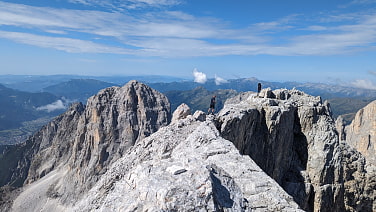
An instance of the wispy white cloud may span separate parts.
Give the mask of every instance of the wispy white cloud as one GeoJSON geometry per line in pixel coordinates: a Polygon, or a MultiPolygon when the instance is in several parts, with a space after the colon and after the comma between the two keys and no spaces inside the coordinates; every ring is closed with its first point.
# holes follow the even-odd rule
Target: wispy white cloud
{"type": "MultiPolygon", "coordinates": [[[[0,25],[11,26],[20,30],[9,31],[1,30],[0,37],[18,42],[45,48],[52,48],[68,52],[79,53],[102,53],[125,54],[144,56],[173,57],[186,57],[232,55],[257,55],[261,54],[276,55],[327,55],[346,54],[358,51],[366,51],[376,43],[376,14],[371,14],[331,15],[325,16],[333,19],[329,22],[321,21],[322,25],[314,24],[310,26],[298,27],[300,15],[292,15],[272,22],[256,23],[244,28],[233,28],[228,24],[223,24],[221,20],[205,17],[198,17],[179,11],[163,11],[143,13],[136,15],[129,13],[96,11],[92,10],[79,10],[59,9],[44,7],[36,7],[10,3],[0,2],[0,25]],[[351,20],[351,24],[344,22],[333,24],[334,19],[345,21],[345,17],[351,20]],[[286,33],[290,36],[278,36],[280,32],[286,33]]],[[[140,4],[158,7],[180,4],[179,0],[129,0],[125,1],[70,0],[75,3],[94,5],[106,4],[111,5],[120,4],[140,4]]]]}
{"type": "Polygon", "coordinates": [[[121,1],[115,0],[67,0],[72,3],[87,5],[94,6],[108,7],[107,8],[119,10],[124,9],[136,9],[148,7],[162,7],[178,5],[182,2],[178,0],[125,0],[121,1]]]}
{"type": "Polygon", "coordinates": [[[251,25],[250,30],[254,31],[255,32],[274,32],[272,33],[288,30],[294,28],[292,24],[292,23],[296,22],[296,21],[300,15],[296,14],[295,14],[284,17],[277,20],[269,22],[261,22],[251,25]]]}
{"type": "Polygon", "coordinates": [[[365,79],[358,79],[354,81],[350,84],[353,86],[358,88],[367,89],[376,90],[376,84],[369,80],[365,79]]]}
{"type": "Polygon", "coordinates": [[[372,4],[376,3],[376,0],[354,0],[350,3],[353,4],[372,4]]]}
{"type": "Polygon", "coordinates": [[[374,76],[376,76],[376,71],[368,71],[368,73],[374,76]]]}
{"type": "Polygon", "coordinates": [[[314,31],[324,31],[328,29],[327,27],[318,25],[311,25],[313,26],[309,26],[303,29],[303,30],[314,31]]]}
{"type": "Polygon", "coordinates": [[[376,4],[376,0],[355,0],[351,1],[352,2],[339,6],[342,7],[348,7],[356,5],[365,5],[376,4]]]}
{"type": "Polygon", "coordinates": [[[52,112],[56,110],[61,110],[66,109],[66,104],[65,106],[62,100],[58,100],[50,104],[36,108],[38,110],[44,110],[48,112],[52,112]]]}
{"type": "Polygon", "coordinates": [[[97,44],[90,41],[60,37],[56,37],[42,36],[26,33],[0,31],[0,38],[5,38],[21,43],[46,48],[51,48],[68,52],[73,53],[103,53],[126,54],[130,54],[133,52],[127,50],[123,48],[113,47],[106,45],[97,44]]]}
{"type": "Polygon", "coordinates": [[[201,72],[199,72],[196,68],[193,70],[194,82],[195,82],[203,84],[206,83],[207,79],[207,77],[205,73],[201,72]]]}
{"type": "Polygon", "coordinates": [[[215,83],[216,85],[220,85],[224,83],[228,83],[228,81],[220,77],[215,74],[215,83]]]}

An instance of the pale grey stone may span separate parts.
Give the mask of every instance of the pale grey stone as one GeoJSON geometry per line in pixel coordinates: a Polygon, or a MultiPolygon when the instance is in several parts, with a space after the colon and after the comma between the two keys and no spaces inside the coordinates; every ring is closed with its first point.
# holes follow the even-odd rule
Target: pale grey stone
{"type": "Polygon", "coordinates": [[[366,211],[371,211],[369,205],[372,198],[369,194],[357,199],[357,203],[350,205],[347,197],[354,193],[357,188],[358,192],[369,191],[368,187],[360,183],[360,188],[350,181],[353,176],[360,180],[367,171],[362,166],[363,156],[358,154],[357,159],[352,159],[346,152],[353,152],[350,147],[340,143],[335,123],[331,116],[331,109],[327,102],[322,103],[321,98],[308,95],[303,92],[296,90],[279,89],[274,91],[264,88],[260,94],[261,98],[255,98],[254,93],[245,94],[228,100],[223,108],[217,116],[217,126],[223,137],[233,142],[241,154],[248,155],[270,176],[278,182],[294,199],[302,208],[308,211],[342,211],[346,210],[353,211],[358,207],[366,211]],[[354,169],[348,168],[349,163],[353,166],[358,167],[354,169]],[[359,174],[354,175],[354,171],[359,174]]]}
{"type": "Polygon", "coordinates": [[[366,108],[360,112],[353,124],[347,127],[335,122],[331,116],[330,105],[326,102],[322,103],[321,98],[308,95],[296,89],[263,89],[258,98],[255,92],[247,92],[227,100],[222,110],[215,116],[207,116],[201,111],[196,111],[192,116],[184,104],[170,125],[170,104],[165,96],[143,84],[132,80],[124,86],[104,89],[88,100],[87,105],[75,104],[68,111],[51,122],[29,139],[23,146],[23,159],[18,162],[20,169],[16,171],[9,183],[25,179],[25,186],[8,197],[7,201],[0,209],[9,209],[13,194],[16,198],[13,203],[12,211],[222,211],[303,211],[349,211],[375,211],[376,172],[372,157],[374,144],[374,109],[366,108]],[[345,136],[339,139],[339,131],[345,136]]]}
{"type": "Polygon", "coordinates": [[[176,122],[178,120],[186,118],[189,115],[191,115],[191,111],[188,105],[184,103],[183,103],[177,107],[177,108],[173,113],[171,122],[176,122]]]}
{"type": "Polygon", "coordinates": [[[194,118],[199,121],[205,121],[206,119],[206,114],[202,111],[197,110],[193,115],[194,118]]]}
{"type": "Polygon", "coordinates": [[[149,137],[141,141],[131,148],[127,155],[115,162],[109,170],[93,188],[73,209],[79,211],[112,211],[116,210],[131,211],[136,209],[140,211],[254,211],[301,211],[298,206],[288,194],[272,179],[268,176],[247,156],[240,155],[234,145],[230,142],[221,138],[213,122],[209,121],[202,122],[187,118],[181,121],[185,122],[183,127],[178,127],[177,123],[161,129],[149,137]],[[167,145],[171,152],[171,158],[162,159],[162,150],[167,145]],[[179,172],[184,169],[184,173],[175,175],[170,173],[179,172]],[[114,176],[120,176],[117,180],[114,176]],[[144,148],[145,144],[149,148],[144,148]],[[126,198],[122,195],[126,194],[126,198]]]}

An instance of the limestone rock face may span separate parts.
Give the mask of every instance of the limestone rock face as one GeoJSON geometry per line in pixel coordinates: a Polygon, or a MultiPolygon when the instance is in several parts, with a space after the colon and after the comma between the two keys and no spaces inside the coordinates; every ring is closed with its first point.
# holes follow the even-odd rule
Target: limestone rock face
{"type": "Polygon", "coordinates": [[[346,190],[348,190],[349,195],[345,196],[347,203],[353,207],[358,209],[358,211],[370,211],[371,209],[376,212],[376,115],[376,101],[373,101],[365,107],[358,111],[352,123],[344,128],[343,136],[343,140],[352,147],[362,154],[361,155],[350,152],[348,153],[351,161],[347,163],[345,167],[349,170],[349,176],[345,176],[350,180],[345,185],[346,190]],[[359,201],[367,201],[368,205],[359,205],[359,201]],[[362,172],[358,172],[360,168],[366,170],[362,172]]]}
{"type": "Polygon", "coordinates": [[[72,146],[74,143],[76,134],[75,133],[81,116],[84,112],[85,108],[81,103],[76,103],[71,106],[69,110],[45,126],[35,135],[28,141],[34,145],[33,149],[34,153],[30,157],[31,164],[30,165],[25,183],[27,184],[39,179],[55,168],[63,164],[66,164],[72,155],[72,146]]]}
{"type": "Polygon", "coordinates": [[[341,143],[340,147],[342,150],[342,158],[344,185],[344,199],[345,207],[346,211],[376,211],[376,193],[375,195],[376,187],[376,172],[375,165],[367,164],[368,163],[361,153],[350,147],[345,143],[341,143]]]}
{"type": "Polygon", "coordinates": [[[193,117],[200,121],[205,121],[206,119],[206,114],[202,111],[197,110],[193,115],[193,117]]]}
{"type": "Polygon", "coordinates": [[[24,164],[20,174],[11,179],[8,184],[16,180],[29,184],[36,181],[45,176],[48,180],[44,184],[40,183],[43,188],[36,186],[31,186],[28,194],[39,193],[38,191],[45,191],[47,197],[59,197],[62,202],[75,201],[75,198],[88,189],[94,184],[113,162],[122,157],[125,152],[139,140],[144,138],[157,131],[160,127],[168,124],[170,120],[170,105],[166,97],[162,94],[141,83],[135,81],[131,81],[122,87],[111,87],[103,90],[88,100],[86,108],[81,104],[73,105],[69,110],[47,125],[27,141],[24,150],[25,154],[19,160],[19,164],[24,164]]]}
{"type": "Polygon", "coordinates": [[[345,131],[346,137],[346,142],[357,150],[364,155],[367,160],[371,163],[376,164],[376,101],[373,101],[365,107],[358,111],[354,119],[350,125],[346,127],[345,131]]]}
{"type": "MultiPolygon", "coordinates": [[[[217,126],[223,137],[233,142],[242,154],[250,156],[265,172],[279,183],[287,192],[293,196],[295,201],[306,211],[332,211],[357,210],[352,206],[348,206],[344,198],[348,193],[345,187],[347,180],[344,176],[351,176],[351,170],[342,166],[348,161],[353,161],[343,152],[350,151],[351,147],[344,145],[341,149],[335,124],[331,116],[331,111],[329,106],[326,102],[322,103],[320,97],[313,97],[297,90],[291,90],[281,89],[273,91],[265,88],[260,94],[261,98],[252,93],[244,94],[240,97],[236,97],[227,101],[223,109],[219,114],[217,120],[217,126]]],[[[356,205],[366,205],[368,201],[364,199],[359,201],[356,205]]],[[[365,173],[364,169],[359,167],[355,170],[360,173],[365,173]]],[[[358,159],[361,160],[361,154],[358,159]]]]}
{"type": "Polygon", "coordinates": [[[171,122],[174,122],[180,119],[184,119],[185,118],[189,115],[191,115],[191,111],[188,105],[184,103],[177,107],[177,108],[174,112],[172,116],[172,118],[171,122]]]}
{"type": "Polygon", "coordinates": [[[80,188],[82,182],[91,184],[97,181],[99,176],[104,173],[109,165],[121,157],[128,148],[134,145],[137,141],[150,135],[156,131],[162,126],[167,125],[170,119],[170,105],[166,97],[162,94],[141,83],[135,81],[131,81],[122,87],[111,87],[103,90],[93,97],[89,98],[84,115],[80,118],[77,128],[71,159],[68,164],[70,169],[74,170],[70,180],[75,180],[80,188]]]}
{"type": "MultiPolygon", "coordinates": [[[[42,177],[61,164],[67,162],[71,154],[71,147],[73,143],[78,122],[85,108],[80,102],[72,105],[65,113],[56,118],[31,137],[24,143],[13,146],[4,153],[4,158],[11,158],[13,159],[12,163],[5,164],[1,164],[2,167],[8,165],[7,170],[1,170],[3,173],[7,171],[9,177],[0,180],[1,182],[0,186],[6,185],[16,187],[20,187],[26,182],[32,182],[42,177]]],[[[0,163],[4,163],[2,159],[0,163]]]]}
{"type": "Polygon", "coordinates": [[[242,156],[230,141],[221,138],[212,120],[208,119],[202,122],[191,116],[163,128],[149,137],[139,142],[128,151],[126,155],[113,164],[109,170],[79,203],[73,207],[73,211],[302,211],[289,195],[273,180],[268,176],[247,156],[242,156]]]}

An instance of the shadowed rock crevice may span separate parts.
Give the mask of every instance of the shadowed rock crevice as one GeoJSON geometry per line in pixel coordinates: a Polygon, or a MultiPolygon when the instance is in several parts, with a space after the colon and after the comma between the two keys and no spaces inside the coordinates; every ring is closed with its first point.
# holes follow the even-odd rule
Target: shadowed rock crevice
{"type": "MultiPolygon", "coordinates": [[[[355,172],[359,176],[367,172],[363,167],[355,167],[353,172],[343,163],[350,158],[344,152],[350,150],[348,146],[341,149],[335,124],[331,114],[330,105],[326,102],[322,103],[321,98],[308,95],[300,91],[281,89],[273,91],[265,89],[260,93],[260,97],[256,97],[254,93],[243,94],[241,99],[236,97],[228,100],[218,116],[217,121],[217,128],[223,137],[233,142],[238,149],[240,153],[250,156],[262,169],[285,189],[305,211],[354,211],[362,205],[369,205],[367,200],[358,196],[363,188],[369,187],[363,182],[355,192],[358,200],[356,206],[346,199],[350,198],[354,183],[343,177],[355,172]]],[[[366,136],[365,143],[369,146],[369,136],[366,136]]],[[[358,160],[355,164],[363,163],[358,160]]],[[[368,207],[367,211],[371,211],[368,207]]]]}
{"type": "Polygon", "coordinates": [[[222,119],[217,120],[217,127],[221,132],[221,136],[233,142],[241,154],[248,155],[270,176],[278,182],[294,199],[301,207],[309,211],[313,210],[312,196],[314,192],[312,185],[309,183],[309,179],[305,171],[307,167],[308,155],[308,147],[307,138],[301,130],[299,117],[296,109],[292,107],[291,111],[277,111],[272,114],[263,108],[259,109],[249,109],[230,120],[222,119]]]}
{"type": "Polygon", "coordinates": [[[314,191],[312,184],[309,182],[309,178],[306,173],[308,158],[308,146],[307,139],[301,129],[300,121],[297,111],[295,114],[294,126],[293,135],[294,133],[293,142],[293,150],[291,153],[291,161],[290,168],[285,174],[281,184],[285,191],[291,195],[294,199],[304,210],[309,211],[313,211],[313,207],[314,191]]]}
{"type": "Polygon", "coordinates": [[[243,197],[241,189],[237,186],[234,180],[223,170],[212,164],[209,169],[210,171],[210,179],[212,187],[212,191],[214,206],[216,211],[245,211],[247,208],[247,200],[243,197]]]}

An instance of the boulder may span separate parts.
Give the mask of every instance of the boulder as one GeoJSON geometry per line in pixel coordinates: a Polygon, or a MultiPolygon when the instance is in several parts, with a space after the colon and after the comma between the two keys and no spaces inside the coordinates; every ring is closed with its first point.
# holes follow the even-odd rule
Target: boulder
{"type": "Polygon", "coordinates": [[[177,108],[173,113],[172,117],[171,122],[175,122],[181,119],[183,119],[187,117],[189,115],[191,115],[191,111],[188,105],[184,103],[183,103],[177,107],[177,108]]]}

